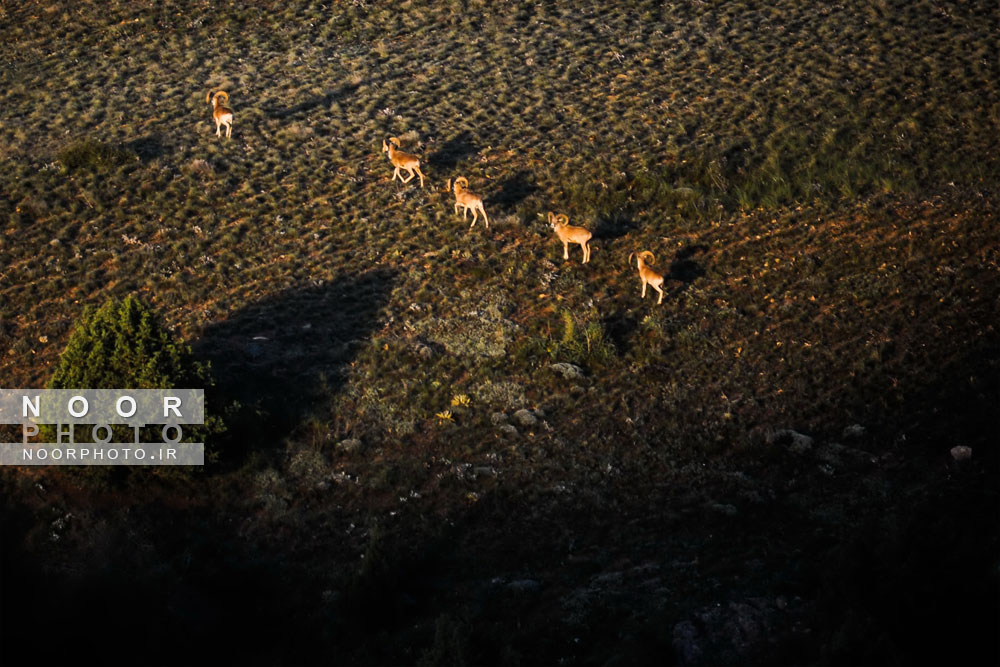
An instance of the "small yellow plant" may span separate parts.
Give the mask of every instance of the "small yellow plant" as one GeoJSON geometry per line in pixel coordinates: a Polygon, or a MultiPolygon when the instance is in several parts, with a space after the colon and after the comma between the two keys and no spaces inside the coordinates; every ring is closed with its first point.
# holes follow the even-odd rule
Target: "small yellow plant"
{"type": "Polygon", "coordinates": [[[444,410],[444,411],[437,413],[436,416],[441,422],[454,422],[453,415],[450,410],[444,410]]]}
{"type": "Polygon", "coordinates": [[[451,400],[451,405],[454,406],[467,407],[471,404],[471,400],[466,394],[462,393],[463,394],[456,394],[451,400]]]}

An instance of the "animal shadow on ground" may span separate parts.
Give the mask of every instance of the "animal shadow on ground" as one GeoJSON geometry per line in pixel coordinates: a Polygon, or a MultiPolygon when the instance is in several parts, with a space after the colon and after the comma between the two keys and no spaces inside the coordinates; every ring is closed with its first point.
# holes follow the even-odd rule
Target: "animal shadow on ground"
{"type": "Polygon", "coordinates": [[[599,214],[592,230],[593,238],[605,241],[612,241],[620,238],[626,235],[635,228],[635,223],[630,215],[621,213],[599,214]]]}
{"type": "Polygon", "coordinates": [[[156,135],[149,135],[127,142],[124,146],[126,150],[136,155],[143,164],[147,163],[161,156],[166,152],[160,136],[156,135]]]}
{"type": "Polygon", "coordinates": [[[612,342],[619,351],[624,351],[631,348],[638,330],[639,319],[635,316],[630,315],[625,312],[613,312],[602,318],[602,324],[606,333],[610,338],[612,342]]]}
{"type": "Polygon", "coordinates": [[[301,115],[320,107],[327,107],[335,100],[341,100],[355,92],[361,84],[343,84],[339,88],[329,91],[322,95],[313,96],[291,106],[283,108],[273,106],[265,108],[265,112],[270,118],[281,119],[287,119],[301,115]]]}
{"type": "Polygon", "coordinates": [[[702,244],[697,244],[681,248],[677,251],[671,264],[669,273],[666,278],[682,283],[683,290],[695,280],[705,275],[705,270],[703,266],[693,259],[707,251],[708,247],[702,244]]]}
{"type": "Polygon", "coordinates": [[[515,208],[539,189],[530,172],[526,170],[520,170],[509,177],[500,182],[499,186],[495,193],[488,197],[488,203],[504,210],[515,208]]]}
{"type": "Polygon", "coordinates": [[[217,383],[215,390],[224,406],[238,400],[241,407],[237,418],[231,419],[227,436],[239,452],[265,448],[304,419],[318,404],[321,399],[337,391],[344,381],[344,370],[368,336],[379,324],[383,307],[388,301],[394,276],[393,271],[378,269],[354,276],[344,276],[319,286],[307,286],[288,289],[244,308],[225,320],[206,327],[194,348],[199,356],[210,361],[217,383]]]}
{"type": "Polygon", "coordinates": [[[436,168],[445,169],[454,169],[464,159],[476,154],[478,149],[473,142],[471,132],[463,131],[456,136],[446,141],[427,157],[428,164],[436,168]]]}

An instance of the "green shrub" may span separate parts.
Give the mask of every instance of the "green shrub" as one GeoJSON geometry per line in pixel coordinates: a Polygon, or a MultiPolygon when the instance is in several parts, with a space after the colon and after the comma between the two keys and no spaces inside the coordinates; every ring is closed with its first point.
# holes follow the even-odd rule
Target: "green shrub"
{"type": "Polygon", "coordinates": [[[567,361],[584,365],[603,364],[614,358],[618,352],[595,311],[579,316],[568,310],[564,310],[560,313],[561,325],[561,332],[558,339],[550,338],[545,345],[545,350],[554,361],[567,361]]]}
{"type": "Polygon", "coordinates": [[[110,300],[97,309],[87,309],[75,327],[48,386],[52,389],[75,388],[100,389],[123,388],[163,389],[168,388],[201,388],[211,384],[207,368],[194,358],[189,346],[175,340],[150,307],[130,295],[123,301],[110,300]]]}
{"type": "MultiPolygon", "coordinates": [[[[196,359],[188,345],[175,339],[150,307],[133,295],[122,301],[109,300],[98,309],[87,308],[75,326],[53,374],[47,385],[48,389],[140,389],[207,388],[213,384],[208,368],[196,359]]],[[[185,439],[194,442],[204,442],[207,436],[216,435],[224,431],[223,420],[219,415],[210,415],[206,405],[205,424],[184,429],[185,439]]],[[[113,428],[115,442],[129,442],[133,436],[132,431],[123,425],[113,428]]],[[[76,442],[86,442],[90,436],[90,429],[81,427],[74,432],[76,442]]],[[[140,437],[146,441],[157,437],[157,427],[146,427],[140,437]]],[[[52,441],[53,429],[47,425],[41,434],[48,441],[52,441]]],[[[206,451],[206,458],[212,458],[206,451]]]]}
{"type": "Polygon", "coordinates": [[[125,164],[138,160],[136,155],[124,149],[111,146],[91,138],[84,138],[73,143],[60,151],[57,157],[64,170],[68,172],[83,170],[96,170],[101,168],[125,164]]]}

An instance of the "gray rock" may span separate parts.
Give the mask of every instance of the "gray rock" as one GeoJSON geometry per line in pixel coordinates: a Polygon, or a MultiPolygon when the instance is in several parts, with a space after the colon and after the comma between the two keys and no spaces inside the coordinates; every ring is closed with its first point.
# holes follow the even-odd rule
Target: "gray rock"
{"type": "Polygon", "coordinates": [[[779,610],[777,605],[768,600],[750,599],[743,601],[731,601],[726,604],[716,604],[696,612],[693,618],[679,622],[673,627],[672,640],[677,665],[767,664],[768,660],[762,660],[773,645],[789,635],[789,604],[783,601],[784,610],[779,610]]]}
{"type": "Polygon", "coordinates": [[[769,444],[773,444],[777,442],[787,441],[788,450],[794,453],[804,453],[812,448],[814,441],[812,437],[802,434],[790,429],[780,429],[773,432],[770,438],[768,438],[769,444]]]}
{"type": "Polygon", "coordinates": [[[358,439],[346,439],[339,442],[336,446],[337,450],[345,452],[351,452],[359,450],[363,447],[362,441],[358,439]]]}
{"type": "Polygon", "coordinates": [[[520,409],[513,414],[513,418],[516,423],[523,427],[531,427],[539,423],[537,418],[529,409],[520,409]]]}
{"type": "Polygon", "coordinates": [[[724,516],[735,517],[738,513],[737,509],[733,504],[711,503],[707,506],[711,511],[724,516]]]}
{"type": "Polygon", "coordinates": [[[586,378],[582,368],[573,364],[563,362],[550,364],[550,368],[565,379],[570,380],[582,380],[586,378]]]}
{"type": "Polygon", "coordinates": [[[490,417],[491,423],[496,426],[507,423],[508,419],[507,415],[502,412],[493,412],[490,417]]]}
{"type": "Polygon", "coordinates": [[[509,438],[516,438],[519,433],[516,427],[510,424],[502,424],[499,429],[502,435],[509,438]]]}
{"type": "Polygon", "coordinates": [[[972,455],[972,448],[963,445],[953,447],[950,451],[951,455],[955,461],[965,461],[971,459],[972,455]]]}
{"type": "Polygon", "coordinates": [[[844,428],[842,435],[843,438],[858,438],[864,436],[866,433],[866,428],[859,424],[854,424],[844,428]]]}
{"type": "Polygon", "coordinates": [[[532,579],[510,581],[505,587],[509,590],[520,593],[533,593],[538,592],[541,588],[540,582],[532,579]]]}
{"type": "Polygon", "coordinates": [[[682,621],[673,628],[673,646],[677,656],[677,662],[681,665],[696,665],[701,663],[703,651],[700,645],[701,637],[696,625],[691,621],[682,621]]]}
{"type": "Polygon", "coordinates": [[[838,443],[831,443],[819,448],[816,453],[816,458],[823,462],[835,467],[841,467],[843,464],[843,456],[849,449],[838,443]]]}

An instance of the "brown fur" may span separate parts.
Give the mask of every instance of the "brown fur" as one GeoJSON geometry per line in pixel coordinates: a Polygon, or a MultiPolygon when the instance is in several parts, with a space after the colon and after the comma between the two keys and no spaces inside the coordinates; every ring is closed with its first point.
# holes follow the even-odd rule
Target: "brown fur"
{"type": "Polygon", "coordinates": [[[487,229],[489,228],[489,221],[483,205],[483,201],[480,195],[468,191],[468,180],[464,177],[457,177],[454,182],[454,191],[456,200],[455,205],[456,214],[461,206],[464,220],[467,219],[467,212],[471,209],[473,213],[473,219],[470,229],[475,226],[478,218],[478,212],[482,212],[487,229]]]}
{"type": "Polygon", "coordinates": [[[419,175],[420,181],[420,187],[423,188],[424,180],[424,176],[420,170],[420,160],[418,156],[398,150],[400,143],[399,139],[395,137],[391,137],[387,140],[383,140],[383,152],[387,152],[391,163],[395,168],[392,180],[395,180],[398,176],[402,183],[408,183],[415,175],[419,175]],[[409,172],[409,176],[404,180],[401,175],[401,169],[405,169],[409,172]]]}
{"type": "Polygon", "coordinates": [[[586,263],[589,261],[591,252],[589,242],[592,237],[592,233],[585,228],[568,225],[569,219],[565,214],[556,215],[552,212],[548,212],[548,218],[550,225],[557,235],[564,246],[564,259],[569,259],[569,243],[575,243],[580,245],[583,250],[584,257],[582,263],[586,263]]]}
{"type": "Polygon", "coordinates": [[[646,289],[647,284],[653,287],[659,294],[658,304],[662,303],[664,294],[662,287],[664,280],[663,276],[648,267],[655,263],[655,256],[649,251],[641,251],[643,252],[629,254],[629,264],[634,255],[636,257],[637,265],[642,285],[641,299],[645,297],[646,289]]]}
{"type": "Polygon", "coordinates": [[[217,127],[216,135],[221,137],[221,128],[224,124],[227,128],[226,138],[231,137],[233,118],[233,110],[227,106],[229,99],[229,94],[220,90],[213,95],[210,91],[206,98],[206,102],[212,104],[213,108],[213,118],[217,127]],[[223,102],[219,102],[219,97],[223,97],[223,102]]]}

